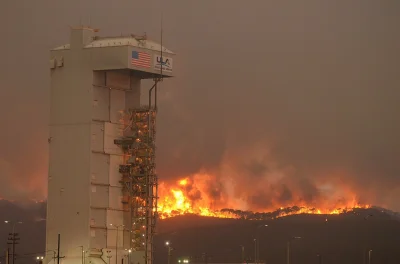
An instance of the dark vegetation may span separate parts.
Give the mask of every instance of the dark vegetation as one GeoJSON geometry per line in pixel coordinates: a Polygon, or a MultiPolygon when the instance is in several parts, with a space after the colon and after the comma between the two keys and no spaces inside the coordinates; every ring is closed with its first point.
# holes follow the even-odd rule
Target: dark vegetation
{"type": "MultiPolygon", "coordinates": [[[[365,259],[364,254],[368,249],[372,249],[372,263],[400,263],[400,222],[394,213],[378,208],[371,209],[360,209],[340,215],[295,215],[276,219],[262,218],[267,220],[221,219],[201,217],[190,215],[163,220],[158,222],[158,233],[155,240],[156,256],[156,264],[163,264],[167,262],[167,249],[164,244],[168,239],[174,249],[171,264],[175,264],[180,257],[191,258],[191,262],[206,263],[224,262],[232,263],[241,261],[241,245],[244,246],[246,258],[251,262],[254,258],[254,237],[260,240],[260,258],[270,264],[284,264],[286,256],[286,243],[293,236],[303,237],[292,242],[292,264],[318,263],[317,254],[323,255],[323,263],[328,264],[338,263],[343,264],[363,264],[365,259]]],[[[19,255],[17,264],[34,263],[34,258],[39,254],[43,254],[45,241],[45,223],[44,218],[46,205],[42,203],[21,207],[7,201],[0,200],[0,240],[0,251],[5,252],[7,236],[11,226],[4,224],[4,220],[21,220],[25,223],[17,226],[21,237],[21,241],[17,248],[19,255]]],[[[1,263],[5,260],[0,258],[1,263]]]]}

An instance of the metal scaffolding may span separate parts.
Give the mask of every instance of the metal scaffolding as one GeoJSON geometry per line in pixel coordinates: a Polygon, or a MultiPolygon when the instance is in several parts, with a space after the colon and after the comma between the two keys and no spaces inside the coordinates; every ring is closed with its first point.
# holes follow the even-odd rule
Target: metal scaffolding
{"type": "Polygon", "coordinates": [[[126,126],[123,138],[114,140],[114,143],[120,146],[124,153],[124,164],[120,164],[119,171],[122,175],[121,180],[123,196],[124,209],[130,213],[131,234],[130,241],[130,246],[133,251],[144,251],[145,263],[152,264],[153,256],[153,239],[157,215],[157,202],[158,180],[155,169],[155,141],[156,131],[155,127],[156,117],[156,109],[149,106],[130,110],[125,115],[126,126]]]}

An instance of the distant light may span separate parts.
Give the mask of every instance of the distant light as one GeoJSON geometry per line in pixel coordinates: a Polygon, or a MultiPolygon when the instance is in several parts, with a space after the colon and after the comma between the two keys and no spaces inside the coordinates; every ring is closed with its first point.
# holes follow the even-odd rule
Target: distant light
{"type": "Polygon", "coordinates": [[[130,253],[133,251],[130,249],[127,251],[130,253]]]}
{"type": "Polygon", "coordinates": [[[166,241],[165,244],[166,245],[168,246],[170,243],[169,241],[166,241]]]}

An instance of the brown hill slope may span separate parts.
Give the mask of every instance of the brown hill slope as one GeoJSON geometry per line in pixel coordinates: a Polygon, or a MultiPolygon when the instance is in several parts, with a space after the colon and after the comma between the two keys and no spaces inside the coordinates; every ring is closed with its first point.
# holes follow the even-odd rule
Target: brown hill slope
{"type": "Polygon", "coordinates": [[[317,254],[322,254],[324,263],[328,264],[339,263],[343,264],[350,263],[364,263],[364,251],[372,249],[372,263],[400,263],[400,222],[387,214],[374,209],[368,210],[360,210],[358,214],[351,213],[343,215],[298,215],[267,221],[251,221],[227,219],[210,219],[193,216],[179,217],[165,220],[160,222],[156,242],[156,260],[158,264],[165,263],[167,258],[167,250],[163,243],[168,240],[175,249],[172,263],[177,263],[177,259],[182,256],[190,256],[194,262],[204,263],[203,252],[209,256],[208,262],[241,262],[241,245],[245,246],[245,254],[247,258],[254,259],[254,237],[260,240],[260,258],[269,263],[286,263],[286,243],[293,236],[303,237],[292,242],[292,264],[313,263],[318,263],[317,254]]]}
{"type": "MultiPolygon", "coordinates": [[[[328,222],[325,216],[319,215],[297,215],[266,221],[256,221],[208,218],[193,216],[178,217],[158,221],[158,233],[155,239],[155,264],[165,264],[167,260],[167,250],[164,244],[167,239],[175,248],[171,264],[175,264],[180,256],[191,256],[193,261],[204,263],[202,254],[206,252],[209,257],[208,262],[241,262],[241,244],[245,247],[246,257],[254,258],[254,245],[253,240],[256,236],[260,242],[260,258],[266,260],[268,264],[285,264],[286,241],[293,236],[299,236],[303,238],[292,243],[292,264],[318,263],[316,254],[323,254],[325,264],[345,264],[350,263],[363,264],[363,252],[367,249],[373,249],[372,263],[387,263],[400,264],[400,221],[389,214],[377,209],[362,209],[355,213],[328,216],[328,222]],[[258,227],[267,224],[269,227],[258,227]]],[[[17,264],[34,263],[36,255],[44,251],[45,235],[45,221],[41,221],[45,215],[45,203],[36,205],[22,207],[5,201],[0,201],[0,251],[4,252],[10,226],[3,223],[4,220],[16,220],[25,222],[17,228],[21,236],[20,244],[17,248],[19,255],[17,264]]],[[[0,252],[0,263],[4,260],[0,252]]]]}

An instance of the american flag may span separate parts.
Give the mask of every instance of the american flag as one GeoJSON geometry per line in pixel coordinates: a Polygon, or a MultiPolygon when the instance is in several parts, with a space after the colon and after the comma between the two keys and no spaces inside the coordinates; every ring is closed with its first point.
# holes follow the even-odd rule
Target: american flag
{"type": "Polygon", "coordinates": [[[142,52],[132,51],[132,65],[141,67],[150,68],[151,57],[148,53],[142,52]]]}

